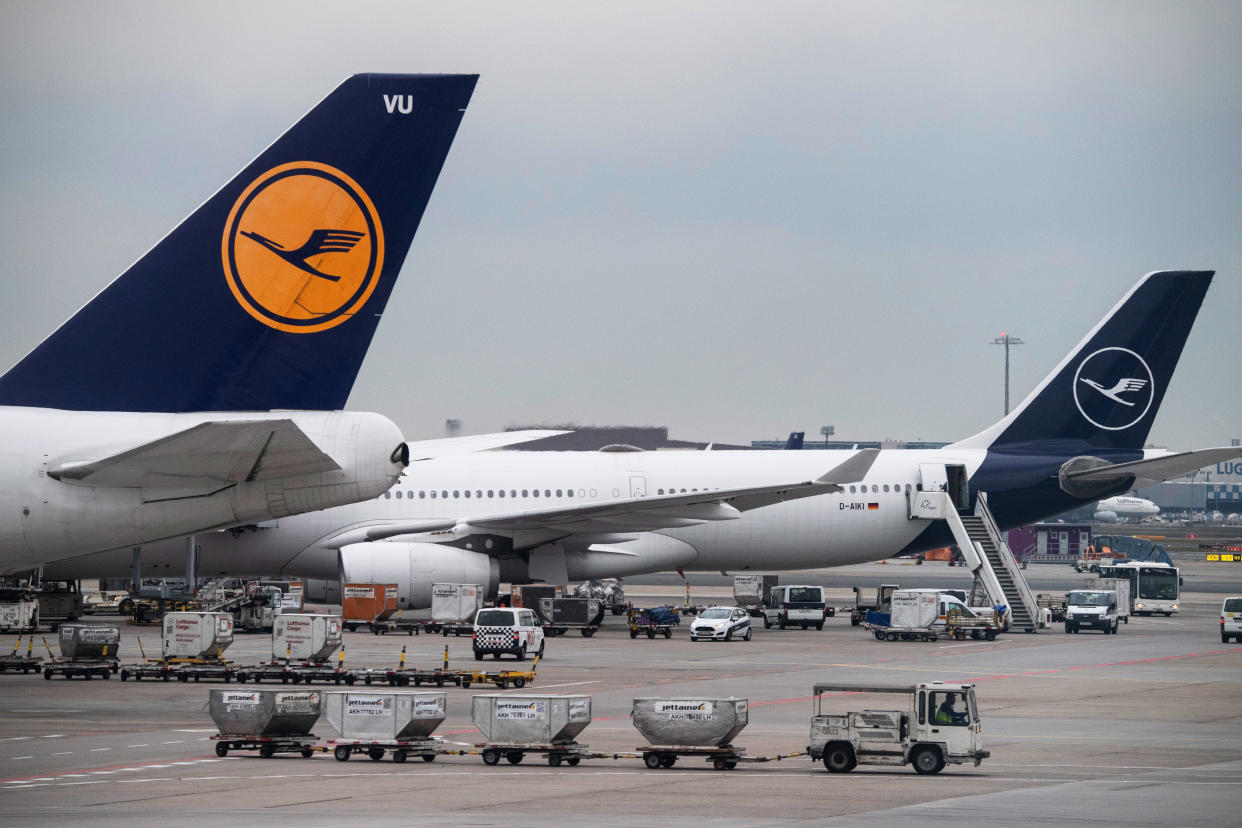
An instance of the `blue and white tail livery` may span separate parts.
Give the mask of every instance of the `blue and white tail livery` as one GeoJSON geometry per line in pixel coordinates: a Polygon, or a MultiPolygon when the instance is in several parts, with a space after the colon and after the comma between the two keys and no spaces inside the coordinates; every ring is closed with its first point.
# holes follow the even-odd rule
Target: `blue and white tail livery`
{"type": "Polygon", "coordinates": [[[351,76],[81,310],[0,379],[0,404],[80,411],[185,412],[291,409],[337,410],[343,407],[408,251],[477,80],[477,75],[363,75],[351,76]]]}

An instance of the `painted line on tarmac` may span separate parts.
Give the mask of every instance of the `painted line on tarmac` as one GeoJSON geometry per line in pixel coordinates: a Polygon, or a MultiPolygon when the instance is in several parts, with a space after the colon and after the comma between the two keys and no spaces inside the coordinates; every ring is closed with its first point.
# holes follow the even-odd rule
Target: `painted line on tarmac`
{"type": "MultiPolygon", "coordinates": [[[[78,769],[69,773],[40,774],[6,779],[0,779],[0,784],[6,785],[34,781],[47,781],[84,773],[129,772],[143,771],[152,768],[165,768],[174,763],[170,760],[156,760],[138,764],[127,764],[88,769],[78,769]]],[[[180,762],[176,764],[198,764],[210,762],[234,761],[243,757],[224,758],[212,756],[204,756],[191,759],[186,762],[180,762]]]]}

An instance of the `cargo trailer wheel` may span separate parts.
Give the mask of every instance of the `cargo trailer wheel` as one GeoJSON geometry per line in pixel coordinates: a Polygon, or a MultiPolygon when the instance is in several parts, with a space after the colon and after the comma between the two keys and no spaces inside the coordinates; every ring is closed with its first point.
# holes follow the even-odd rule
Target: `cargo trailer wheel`
{"type": "Polygon", "coordinates": [[[227,757],[229,750],[229,743],[225,742],[217,742],[215,746],[215,752],[218,757],[227,757]]]}
{"type": "Polygon", "coordinates": [[[50,680],[52,676],[52,671],[49,669],[44,669],[43,673],[45,680],[50,680]]]}
{"type": "Polygon", "coordinates": [[[311,758],[315,752],[312,747],[307,746],[302,748],[300,752],[303,758],[311,758]]]}
{"type": "Polygon", "coordinates": [[[423,761],[428,763],[433,762],[436,758],[436,754],[432,753],[428,754],[423,754],[422,757],[423,761]]]}
{"type": "Polygon", "coordinates": [[[824,624],[824,622],[820,621],[815,624],[816,629],[820,631],[822,631],[824,624]]]}
{"type": "Polygon", "coordinates": [[[571,767],[575,767],[579,765],[580,761],[580,757],[573,756],[567,758],[566,761],[571,767]]]}
{"type": "Polygon", "coordinates": [[[524,754],[520,751],[511,751],[507,753],[506,758],[509,763],[513,765],[519,764],[524,760],[524,754]]]}
{"type": "Polygon", "coordinates": [[[344,762],[349,760],[352,754],[352,750],[348,747],[344,746],[337,746],[334,750],[334,758],[338,761],[344,762]]]}
{"type": "Polygon", "coordinates": [[[382,759],[385,754],[384,748],[372,747],[367,752],[368,757],[373,761],[378,761],[382,759]]]}
{"type": "Polygon", "coordinates": [[[354,686],[356,679],[352,674],[345,677],[345,682],[347,686],[354,686]]]}
{"type": "Polygon", "coordinates": [[[524,688],[526,682],[525,678],[519,677],[513,680],[513,686],[518,689],[524,688]]]}
{"type": "Polygon", "coordinates": [[[404,763],[408,757],[407,752],[403,749],[398,749],[393,752],[392,758],[395,763],[404,763]]]}
{"type": "Polygon", "coordinates": [[[128,680],[129,674],[128,670],[121,670],[120,677],[123,682],[128,680]]]}
{"type": "Polygon", "coordinates": [[[846,773],[856,768],[857,760],[851,745],[841,743],[834,743],[826,747],[822,758],[823,764],[828,771],[834,773],[846,773]]]}
{"type": "Polygon", "coordinates": [[[562,757],[557,754],[550,754],[547,758],[548,765],[551,767],[559,767],[562,762],[562,757]]]}
{"type": "Polygon", "coordinates": [[[853,617],[851,617],[851,626],[859,626],[861,623],[861,619],[853,617]]]}
{"type": "Polygon", "coordinates": [[[638,634],[636,630],[630,630],[629,634],[631,639],[636,639],[638,634]]]}
{"type": "Polygon", "coordinates": [[[270,758],[276,754],[276,746],[270,743],[266,743],[261,746],[259,752],[260,756],[265,759],[270,758]]]}
{"type": "Polygon", "coordinates": [[[911,757],[910,761],[917,773],[922,774],[937,774],[943,769],[945,763],[939,749],[927,745],[916,748],[911,757]]]}
{"type": "Polygon", "coordinates": [[[659,769],[662,765],[662,760],[659,754],[653,753],[648,753],[644,755],[644,764],[650,769],[659,769]]]}
{"type": "Polygon", "coordinates": [[[728,760],[721,758],[716,758],[713,762],[714,769],[718,771],[729,770],[729,764],[728,760]]]}
{"type": "Polygon", "coordinates": [[[161,675],[162,680],[166,682],[170,680],[171,676],[169,672],[163,671],[161,675]]]}
{"type": "Polygon", "coordinates": [[[665,639],[671,639],[672,635],[671,628],[666,628],[663,632],[665,639]]]}
{"type": "Polygon", "coordinates": [[[660,767],[665,768],[671,768],[676,764],[677,756],[672,754],[666,754],[660,757],[660,767]]]}
{"type": "MultiPolygon", "coordinates": [[[[656,634],[654,629],[648,629],[646,632],[647,637],[653,640],[656,634]]],[[[692,641],[695,640],[694,637],[690,637],[692,641]]]]}
{"type": "Polygon", "coordinates": [[[892,642],[896,641],[898,637],[896,633],[892,632],[885,633],[885,641],[892,642]]]}
{"type": "Polygon", "coordinates": [[[580,631],[582,636],[588,638],[593,636],[595,631],[593,629],[585,628],[580,631]]]}
{"type": "Polygon", "coordinates": [[[878,630],[874,632],[874,636],[877,640],[882,641],[885,639],[885,635],[882,631],[878,630]]]}
{"type": "Polygon", "coordinates": [[[987,641],[994,641],[996,638],[996,630],[988,630],[984,636],[987,641]]]}
{"type": "Polygon", "coordinates": [[[486,765],[490,765],[493,766],[498,764],[501,755],[499,750],[490,748],[482,751],[482,759],[486,765]]]}

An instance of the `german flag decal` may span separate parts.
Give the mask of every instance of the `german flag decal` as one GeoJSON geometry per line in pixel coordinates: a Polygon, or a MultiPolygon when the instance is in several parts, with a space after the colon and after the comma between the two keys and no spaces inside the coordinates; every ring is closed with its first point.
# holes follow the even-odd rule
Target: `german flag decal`
{"type": "Polygon", "coordinates": [[[879,504],[876,502],[869,502],[867,506],[869,511],[874,511],[879,509],[879,504]]]}

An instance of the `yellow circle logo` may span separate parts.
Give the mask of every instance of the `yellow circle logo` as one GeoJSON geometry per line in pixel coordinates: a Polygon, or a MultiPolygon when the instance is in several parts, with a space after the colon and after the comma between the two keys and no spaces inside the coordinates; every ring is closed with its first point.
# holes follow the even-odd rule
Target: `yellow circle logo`
{"type": "Polygon", "coordinates": [[[222,245],[223,266],[229,288],[241,306],[255,319],[277,330],[299,333],[317,332],[337,326],[355,314],[369,299],[382,272],[384,252],[383,233],[378,214],[369,197],[353,179],[335,168],[315,162],[295,162],[272,168],[249,185],[234,204],[226,223],[222,245]]]}

